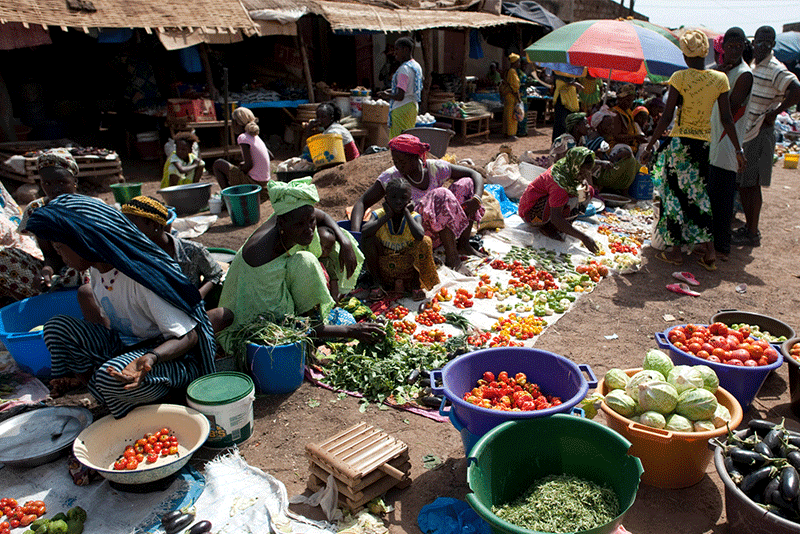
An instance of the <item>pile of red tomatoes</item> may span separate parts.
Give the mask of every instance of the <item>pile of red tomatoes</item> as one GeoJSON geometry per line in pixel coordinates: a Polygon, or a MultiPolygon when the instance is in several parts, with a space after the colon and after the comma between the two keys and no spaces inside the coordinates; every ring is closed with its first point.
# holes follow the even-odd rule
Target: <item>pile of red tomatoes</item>
{"type": "Polygon", "coordinates": [[[675,348],[711,362],[731,365],[752,367],[769,365],[776,362],[778,358],[778,353],[767,341],[750,337],[750,328],[733,329],[722,323],[717,322],[707,326],[688,324],[684,326],[679,326],[670,330],[667,337],[675,348]]]}
{"type": "Polygon", "coordinates": [[[463,399],[471,404],[486,408],[504,411],[528,411],[541,410],[562,404],[560,398],[549,395],[544,395],[540,390],[537,384],[529,383],[524,373],[517,373],[513,378],[504,370],[496,376],[488,370],[477,383],[476,387],[464,394],[463,399]]]}

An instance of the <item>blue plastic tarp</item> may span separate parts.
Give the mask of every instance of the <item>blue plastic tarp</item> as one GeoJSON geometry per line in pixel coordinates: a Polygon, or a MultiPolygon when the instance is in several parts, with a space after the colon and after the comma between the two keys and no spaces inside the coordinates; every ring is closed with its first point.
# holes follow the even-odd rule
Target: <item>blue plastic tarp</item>
{"type": "Polygon", "coordinates": [[[492,194],[499,202],[502,214],[505,219],[518,213],[518,204],[510,200],[507,196],[503,187],[498,184],[485,184],[484,189],[492,194]]]}
{"type": "Polygon", "coordinates": [[[529,0],[524,0],[519,2],[503,2],[501,14],[505,15],[512,16],[540,24],[552,30],[566,25],[559,17],[545,9],[535,1],[529,0]]]}
{"type": "Polygon", "coordinates": [[[800,60],[800,32],[789,31],[776,35],[776,43],[773,49],[774,56],[780,61],[784,63],[792,63],[800,60]]]}

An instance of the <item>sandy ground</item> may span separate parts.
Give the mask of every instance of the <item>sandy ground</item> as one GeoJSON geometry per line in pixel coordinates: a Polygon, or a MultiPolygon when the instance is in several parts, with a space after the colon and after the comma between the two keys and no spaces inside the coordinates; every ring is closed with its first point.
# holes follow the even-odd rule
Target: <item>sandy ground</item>
{"type": "MultiPolygon", "coordinates": [[[[680,296],[665,289],[675,268],[654,259],[654,249],[643,249],[644,265],[638,273],[607,278],[537,340],[536,347],[558,353],[579,364],[589,364],[599,378],[611,367],[638,368],[647,350],[656,347],[653,334],[677,323],[705,323],[720,309],[740,309],[773,316],[800,330],[800,277],[797,212],[800,202],[797,170],[784,170],[779,164],[774,167],[773,186],[766,190],[761,229],[763,236],[761,248],[737,248],[716,272],[708,273],[690,259],[683,266],[700,280],[701,297],[680,296]],[[736,293],[735,286],[747,283],[747,293],[736,293]],[[667,314],[674,316],[676,321],[664,321],[667,314]],[[619,338],[607,340],[614,333],[619,338]]],[[[247,461],[284,481],[290,496],[304,491],[309,467],[304,450],[306,443],[319,442],[361,421],[377,426],[409,445],[413,481],[407,489],[389,491],[385,501],[395,509],[386,516],[391,534],[418,533],[417,516],[420,509],[442,495],[462,499],[469,490],[465,480],[467,463],[459,433],[450,425],[393,409],[380,410],[373,405],[361,414],[356,398],[339,399],[336,394],[306,382],[295,392],[287,395],[259,396],[255,403],[255,435],[241,447],[247,461]],[[435,455],[444,462],[435,470],[423,468],[423,456],[435,455]]],[[[727,533],[723,488],[712,461],[700,483],[682,490],[663,490],[641,485],[635,502],[623,523],[632,534],[727,533]]],[[[386,165],[386,154],[362,160],[357,168],[323,182],[336,191],[336,199],[329,195],[322,204],[336,219],[343,218],[344,207],[354,200],[353,192],[363,190],[386,165]]],[[[788,372],[786,364],[769,376],[744,421],[754,418],[789,419],[788,426],[799,427],[789,410],[788,372]]],[[[198,240],[206,245],[236,249],[256,227],[236,228],[225,214],[198,240]]],[[[460,158],[468,157],[481,167],[498,153],[503,140],[494,137],[482,144],[452,145],[449,152],[460,158]]],[[[151,163],[134,162],[123,165],[128,181],[144,181],[144,194],[156,192],[161,169],[151,163]]],[[[515,155],[529,149],[543,154],[549,146],[550,129],[539,128],[540,135],[522,138],[511,144],[515,155]]],[[[272,212],[268,205],[261,206],[262,222],[272,212]]],[[[205,451],[194,460],[197,464],[213,455],[205,451]]]]}

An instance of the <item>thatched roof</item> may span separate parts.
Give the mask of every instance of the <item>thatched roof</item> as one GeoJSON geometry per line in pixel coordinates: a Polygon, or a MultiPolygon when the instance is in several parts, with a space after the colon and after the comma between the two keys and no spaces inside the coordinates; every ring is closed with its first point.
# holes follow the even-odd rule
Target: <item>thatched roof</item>
{"type": "Polygon", "coordinates": [[[18,22],[30,25],[81,28],[132,28],[159,29],[164,28],[207,29],[210,33],[242,30],[248,33],[253,31],[254,25],[239,0],[193,0],[182,2],[159,0],[92,0],[88,2],[73,0],[1,0],[0,5],[0,22],[18,22]]]}

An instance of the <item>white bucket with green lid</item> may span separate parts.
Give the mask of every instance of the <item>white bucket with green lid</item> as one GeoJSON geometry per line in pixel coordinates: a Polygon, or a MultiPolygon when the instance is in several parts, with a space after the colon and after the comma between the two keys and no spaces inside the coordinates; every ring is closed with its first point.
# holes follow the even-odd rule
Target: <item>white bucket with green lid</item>
{"type": "Polygon", "coordinates": [[[214,373],[194,380],[187,388],[187,402],[190,407],[204,414],[209,420],[211,429],[204,447],[222,449],[245,442],[252,434],[254,421],[253,412],[253,402],[255,398],[255,390],[253,381],[249,376],[243,373],[230,371],[214,373]]]}

